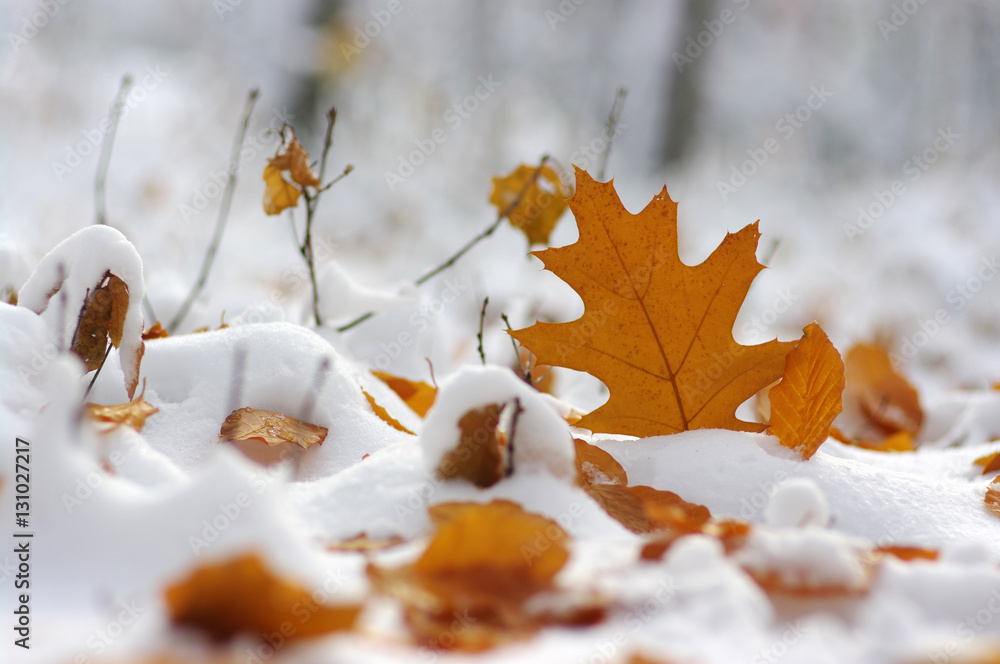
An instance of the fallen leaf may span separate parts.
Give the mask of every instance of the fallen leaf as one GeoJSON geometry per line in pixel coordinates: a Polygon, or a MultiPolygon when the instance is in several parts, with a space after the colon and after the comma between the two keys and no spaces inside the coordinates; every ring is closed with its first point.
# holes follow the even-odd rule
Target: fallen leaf
{"type": "Polygon", "coordinates": [[[975,465],[983,466],[982,474],[985,475],[1000,470],[1000,452],[997,452],[978,458],[974,462],[975,465]]]}
{"type": "Polygon", "coordinates": [[[580,239],[573,245],[534,252],[546,266],[576,291],[585,304],[584,316],[570,323],[541,323],[510,333],[544,363],[590,373],[608,386],[611,396],[604,405],[582,418],[577,426],[594,431],[645,437],[702,428],[719,428],[758,432],[766,428],[761,424],[741,421],[734,416],[737,407],[780,376],[793,342],[775,342],[743,347],[732,338],[733,324],[753,279],[763,267],[755,258],[758,237],[757,222],[726,238],[705,262],[694,267],[681,263],[678,253],[676,206],[664,189],[638,216],[627,213],[610,183],[599,183],[577,167],[577,190],[569,204],[578,221],[580,239]]]}
{"type": "Polygon", "coordinates": [[[635,533],[648,533],[651,529],[650,521],[647,515],[643,501],[624,486],[613,484],[595,484],[584,486],[584,490],[593,498],[603,510],[629,530],[635,533]]]}
{"type": "Polygon", "coordinates": [[[524,233],[531,244],[547,244],[551,233],[567,206],[565,198],[566,192],[558,173],[551,166],[543,165],[540,170],[534,166],[523,164],[507,176],[492,178],[493,187],[489,200],[501,214],[513,204],[522,191],[525,192],[520,201],[507,215],[510,224],[524,233]],[[525,186],[535,174],[536,170],[540,171],[537,178],[525,191],[525,186]]]}
{"type": "Polygon", "coordinates": [[[705,506],[686,502],[675,493],[656,489],[646,486],[635,486],[631,487],[613,484],[591,484],[582,488],[613,518],[634,533],[648,533],[658,531],[665,531],[677,536],[685,534],[699,533],[712,517],[705,506]]]}
{"type": "Polygon", "coordinates": [[[246,407],[233,411],[225,420],[220,431],[220,438],[228,440],[261,440],[271,447],[284,443],[293,443],[305,449],[315,444],[322,444],[328,433],[327,428],[304,422],[277,412],[246,407]]]}
{"type": "Polygon", "coordinates": [[[153,339],[166,338],[170,336],[158,320],[151,328],[143,332],[142,337],[143,341],[153,339]]]}
{"type": "Polygon", "coordinates": [[[436,388],[422,381],[415,381],[400,377],[381,371],[373,371],[372,374],[384,382],[391,389],[418,415],[423,418],[435,401],[436,393],[436,388]]]}
{"type": "Polygon", "coordinates": [[[248,553],[225,561],[204,564],[185,577],[169,585],[164,593],[169,615],[175,625],[199,630],[218,641],[227,640],[240,633],[259,639],[277,632],[289,641],[352,629],[361,607],[356,605],[331,606],[316,598],[330,596],[330,589],[323,586],[311,591],[280,577],[270,570],[256,553],[248,553]]]}
{"type": "Polygon", "coordinates": [[[292,140],[282,153],[269,160],[269,166],[277,168],[283,171],[287,170],[294,182],[303,187],[308,186],[315,188],[320,187],[320,181],[317,175],[311,168],[309,164],[309,156],[307,152],[293,135],[292,140]]]}
{"type": "Polygon", "coordinates": [[[848,436],[842,431],[833,425],[829,431],[830,436],[842,443],[878,452],[909,452],[915,450],[913,434],[907,431],[900,431],[877,441],[872,441],[864,438],[854,439],[848,436]]]}
{"type": "Polygon", "coordinates": [[[384,407],[380,406],[368,392],[362,389],[362,391],[374,413],[381,419],[394,428],[400,431],[413,435],[416,435],[400,423],[387,412],[384,407]]]}
{"type": "Polygon", "coordinates": [[[558,524],[546,517],[526,512],[518,504],[504,500],[495,500],[489,503],[446,503],[429,508],[436,529],[426,549],[416,562],[402,567],[384,568],[370,564],[367,572],[376,591],[394,597],[402,602],[408,628],[419,644],[435,649],[477,651],[528,637],[547,624],[579,624],[600,619],[604,614],[602,608],[591,605],[553,615],[529,610],[528,601],[542,593],[554,591],[553,578],[569,559],[568,536],[558,524]],[[453,629],[457,615],[465,617],[460,629],[453,629]]]}
{"type": "Polygon", "coordinates": [[[327,548],[333,551],[368,553],[374,551],[379,551],[394,547],[404,543],[404,539],[398,536],[394,536],[387,538],[371,538],[366,533],[362,533],[357,536],[348,540],[331,544],[327,548]]]}
{"type": "Polygon", "coordinates": [[[505,444],[497,429],[502,407],[496,404],[491,404],[478,409],[472,409],[465,413],[458,423],[459,434],[456,446],[443,457],[436,471],[446,479],[464,478],[482,489],[491,486],[505,476],[505,456],[503,450],[505,444]]]}
{"type": "Polygon", "coordinates": [[[846,384],[844,392],[845,405],[849,401],[856,405],[882,436],[888,436],[903,431],[917,435],[923,422],[923,413],[916,389],[904,378],[896,372],[886,351],[878,346],[867,344],[857,344],[847,354],[845,361],[846,384]]]}
{"type": "Polygon", "coordinates": [[[109,432],[123,425],[127,425],[137,431],[141,431],[147,418],[160,411],[144,400],[145,382],[142,392],[130,402],[123,404],[103,406],[93,403],[86,403],[84,407],[86,413],[93,421],[113,424],[110,428],[104,430],[103,434],[109,432]]]}
{"type": "Polygon", "coordinates": [[[576,464],[578,473],[578,483],[582,485],[589,484],[605,484],[628,485],[626,470],[608,453],[602,449],[575,437],[576,464]]]}
{"type": "Polygon", "coordinates": [[[264,168],[263,177],[266,184],[263,202],[264,212],[269,215],[277,215],[286,209],[297,205],[301,192],[294,184],[290,183],[283,178],[281,170],[273,166],[269,165],[264,168]]]}
{"type": "Polygon", "coordinates": [[[903,561],[924,560],[937,560],[939,556],[939,551],[920,547],[908,546],[898,546],[889,545],[876,547],[872,552],[877,555],[890,555],[903,561]]]}
{"type": "Polygon", "coordinates": [[[845,384],[844,365],[838,352],[818,324],[812,322],[804,330],[804,335],[794,349],[788,353],[782,381],[769,391],[771,409],[768,433],[777,437],[783,445],[799,452],[804,459],[809,459],[827,438],[833,421],[842,409],[842,394],[845,384]]]}
{"type": "Polygon", "coordinates": [[[984,499],[985,504],[987,509],[996,516],[1000,517],[1000,475],[997,475],[987,488],[984,499]]]}

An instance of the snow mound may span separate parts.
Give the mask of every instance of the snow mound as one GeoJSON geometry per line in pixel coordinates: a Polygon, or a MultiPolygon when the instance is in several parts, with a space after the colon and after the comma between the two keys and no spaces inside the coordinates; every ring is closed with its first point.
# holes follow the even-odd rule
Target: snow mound
{"type": "Polygon", "coordinates": [[[810,526],[826,527],[830,518],[829,508],[824,495],[814,480],[807,478],[793,478],[778,485],[771,497],[764,514],[766,522],[772,526],[792,528],[810,526]]]}

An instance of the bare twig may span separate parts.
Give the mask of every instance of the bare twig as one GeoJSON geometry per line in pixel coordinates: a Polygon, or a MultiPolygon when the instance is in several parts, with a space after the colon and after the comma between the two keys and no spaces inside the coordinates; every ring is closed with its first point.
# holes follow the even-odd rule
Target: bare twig
{"type": "MultiPolygon", "coordinates": [[[[513,336],[510,336],[511,341],[514,352],[515,358],[521,370],[522,375],[522,379],[530,385],[533,385],[530,372],[530,366],[526,369],[521,361],[517,343],[513,336]]],[[[506,314],[501,312],[501,317],[507,328],[508,332],[513,331],[506,314]]]]}
{"type": "MultiPolygon", "coordinates": [[[[439,265],[415,280],[414,284],[418,287],[455,263],[478,243],[492,235],[503,221],[520,203],[530,188],[537,180],[550,157],[545,154],[532,175],[509,205],[499,213],[495,221],[483,231],[476,235],[458,250],[449,258],[439,265]]],[[[344,332],[374,316],[374,312],[369,312],[338,328],[337,332],[344,332]]]]}
{"type": "Polygon", "coordinates": [[[252,89],[249,94],[244,107],[242,121],[233,148],[231,156],[227,169],[228,179],[219,211],[214,234],[205,256],[198,278],[184,303],[167,328],[168,333],[173,334],[186,316],[193,303],[203,289],[212,266],[226,223],[234,194],[239,166],[239,155],[249,123],[253,109],[259,94],[259,89],[252,89]]]}
{"type": "Polygon", "coordinates": [[[105,356],[96,370],[87,388],[83,397],[85,402],[107,360],[113,345],[109,342],[107,344],[105,356]]]}
{"type": "Polygon", "coordinates": [[[766,253],[762,259],[760,263],[766,266],[770,261],[779,246],[781,241],[779,237],[772,240],[772,241],[766,253]]]}
{"type": "Polygon", "coordinates": [[[616,92],[615,99],[606,124],[606,140],[604,149],[601,155],[596,179],[600,182],[604,180],[606,168],[609,161],[612,145],[617,133],[617,129],[619,118],[623,108],[627,90],[625,87],[619,87],[616,92]]]}
{"type": "Polygon", "coordinates": [[[524,410],[521,405],[519,397],[514,397],[515,408],[511,418],[511,424],[507,441],[507,461],[506,476],[511,476],[514,471],[514,445],[519,417],[524,410]]]}
{"type": "Polygon", "coordinates": [[[300,419],[304,421],[309,421],[317,398],[323,387],[329,375],[332,363],[330,357],[326,355],[317,366],[310,389],[307,393],[300,412],[300,419]]]}
{"type": "Polygon", "coordinates": [[[247,355],[247,349],[245,343],[239,343],[235,349],[233,354],[232,381],[230,387],[227,412],[226,411],[226,418],[239,408],[242,401],[243,386],[245,375],[247,355]]]}
{"type": "Polygon", "coordinates": [[[104,135],[95,183],[96,207],[96,224],[106,225],[106,181],[113,144],[125,99],[133,81],[131,75],[126,74],[122,79],[118,92],[109,112],[107,133],[104,135]]]}
{"type": "Polygon", "coordinates": [[[486,310],[489,300],[488,296],[484,299],[480,317],[479,331],[477,335],[478,343],[478,351],[483,365],[485,366],[486,360],[483,345],[483,330],[486,310]]]}

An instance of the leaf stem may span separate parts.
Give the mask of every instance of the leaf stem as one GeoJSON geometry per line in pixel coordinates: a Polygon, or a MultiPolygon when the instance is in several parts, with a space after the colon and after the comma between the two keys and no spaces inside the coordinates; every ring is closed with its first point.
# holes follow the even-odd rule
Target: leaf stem
{"type": "Polygon", "coordinates": [[[620,115],[622,111],[627,93],[627,89],[623,86],[617,89],[615,99],[606,124],[606,137],[605,146],[600,158],[599,166],[596,179],[599,181],[604,181],[606,168],[609,161],[612,146],[617,133],[617,129],[620,115]]]}
{"type": "Polygon", "coordinates": [[[167,328],[168,334],[173,334],[186,316],[195,300],[205,285],[221,240],[229,213],[235,189],[239,167],[239,156],[249,123],[251,115],[260,91],[254,87],[250,92],[245,103],[241,125],[233,145],[230,161],[227,167],[228,178],[220,208],[213,237],[202,264],[199,276],[187,298],[167,328]]]}
{"type": "Polygon", "coordinates": [[[484,366],[486,365],[486,359],[483,347],[483,332],[486,310],[489,300],[488,295],[484,300],[480,316],[479,331],[477,335],[478,343],[478,351],[481,358],[481,361],[484,366]]]}
{"type": "Polygon", "coordinates": [[[107,225],[106,214],[106,182],[112,149],[125,98],[133,82],[131,75],[127,74],[121,80],[119,89],[109,113],[109,127],[103,139],[102,146],[95,183],[96,213],[96,224],[107,225]]]}

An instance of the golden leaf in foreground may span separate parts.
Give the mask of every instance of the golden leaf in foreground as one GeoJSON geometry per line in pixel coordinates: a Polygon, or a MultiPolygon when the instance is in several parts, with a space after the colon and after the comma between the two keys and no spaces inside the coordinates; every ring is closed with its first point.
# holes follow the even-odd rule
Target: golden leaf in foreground
{"type": "Polygon", "coordinates": [[[677,206],[664,189],[638,216],[623,208],[612,183],[599,183],[577,168],[577,189],[569,204],[577,219],[580,237],[576,244],[534,252],[547,267],[576,291],[586,306],[582,317],[569,323],[541,323],[510,333],[545,364],[587,372],[604,382],[611,392],[608,402],[581,419],[577,426],[594,431],[646,437],[702,428],[716,428],[760,432],[765,425],[738,420],[734,414],[738,406],[781,375],[787,354],[795,342],[773,342],[743,347],[732,338],[733,324],[752,282],[763,266],[754,258],[759,234],[755,223],[726,238],[704,263],[694,266],[683,265],[678,255],[677,206]]]}
{"type": "Polygon", "coordinates": [[[305,449],[315,444],[322,444],[328,433],[328,429],[293,418],[277,412],[246,407],[235,410],[227,417],[220,430],[220,437],[229,440],[260,440],[271,446],[287,443],[294,443],[305,449]]]}
{"type": "Polygon", "coordinates": [[[771,409],[768,433],[777,437],[783,445],[799,452],[804,459],[809,459],[827,438],[833,421],[842,409],[842,395],[845,383],[844,366],[839,354],[822,329],[814,322],[805,327],[802,339],[787,356],[785,368],[781,382],[770,390],[769,395],[771,409]]]}
{"type": "Polygon", "coordinates": [[[509,175],[492,179],[493,187],[489,200],[501,214],[516,201],[521,192],[525,192],[520,201],[508,215],[508,219],[511,225],[521,230],[527,237],[530,244],[547,244],[551,233],[566,208],[565,192],[561,179],[556,171],[548,165],[542,165],[537,179],[524,189],[539,168],[533,166],[522,164],[509,175]]]}
{"type": "Polygon", "coordinates": [[[332,632],[351,629],[360,610],[360,605],[329,606],[323,598],[330,598],[331,590],[323,586],[310,590],[288,581],[273,573],[255,552],[224,561],[200,566],[186,577],[171,584],[165,590],[165,599],[172,622],[176,625],[200,630],[215,640],[225,640],[242,633],[257,639],[277,632],[289,640],[318,636],[332,632]]]}
{"type": "Polygon", "coordinates": [[[86,403],[84,407],[88,417],[94,421],[113,424],[105,432],[111,431],[122,425],[127,425],[137,431],[141,431],[147,418],[160,411],[144,400],[145,384],[144,382],[143,391],[129,403],[104,406],[93,403],[86,403]]]}
{"type": "Polygon", "coordinates": [[[372,371],[373,375],[381,380],[401,398],[416,414],[423,418],[435,401],[437,388],[422,381],[415,381],[397,376],[381,371],[372,371]]]}
{"type": "Polygon", "coordinates": [[[290,183],[283,178],[281,170],[273,166],[269,165],[264,168],[263,177],[266,184],[263,201],[263,207],[266,214],[271,215],[277,215],[286,209],[297,205],[301,192],[294,184],[290,183]]]}

